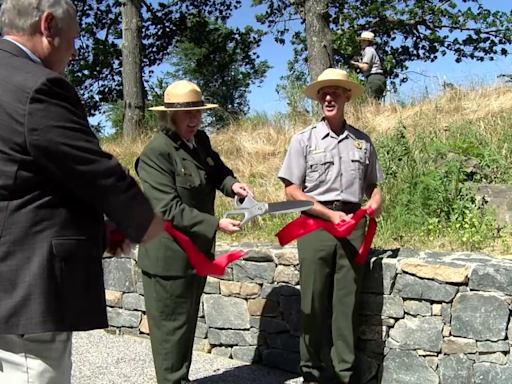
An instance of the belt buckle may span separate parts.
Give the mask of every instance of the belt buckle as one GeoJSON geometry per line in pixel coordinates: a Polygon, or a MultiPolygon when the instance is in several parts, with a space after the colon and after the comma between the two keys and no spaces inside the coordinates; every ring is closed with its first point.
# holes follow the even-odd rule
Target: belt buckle
{"type": "Polygon", "coordinates": [[[336,211],[342,211],[343,207],[343,202],[339,201],[337,201],[333,203],[333,210],[336,211]]]}

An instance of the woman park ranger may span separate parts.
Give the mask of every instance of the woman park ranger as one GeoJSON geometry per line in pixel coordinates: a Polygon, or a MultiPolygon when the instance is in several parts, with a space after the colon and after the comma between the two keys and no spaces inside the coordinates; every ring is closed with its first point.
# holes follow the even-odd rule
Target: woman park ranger
{"type": "MultiPolygon", "coordinates": [[[[206,133],[199,129],[202,121],[202,111],[219,106],[204,103],[200,87],[188,81],[177,81],[167,88],[164,95],[164,105],[149,109],[157,112],[161,129],[146,147],[136,161],[135,168],[147,196],[155,209],[166,220],[170,221],[174,228],[190,238],[203,254],[214,259],[215,238],[218,230],[231,234],[240,230],[238,221],[216,218],[214,212],[215,193],[217,189],[229,197],[253,195],[250,187],[239,182],[213,149],[206,133]]],[[[161,237],[146,246],[140,248],[138,263],[142,271],[146,307],[157,379],[159,384],[180,384],[189,382],[188,377],[201,295],[205,285],[206,277],[196,275],[183,249],[165,232],[161,237]]]]}

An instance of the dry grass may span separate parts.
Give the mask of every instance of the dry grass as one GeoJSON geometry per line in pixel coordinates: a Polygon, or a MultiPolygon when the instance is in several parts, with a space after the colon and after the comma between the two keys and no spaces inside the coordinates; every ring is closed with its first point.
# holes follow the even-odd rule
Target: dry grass
{"type": "MultiPolygon", "coordinates": [[[[412,137],[417,132],[430,132],[433,136],[442,137],[450,127],[468,123],[478,128],[482,135],[493,138],[493,132],[499,130],[504,118],[512,116],[512,86],[493,86],[470,90],[449,89],[439,97],[427,100],[418,105],[400,106],[395,104],[380,106],[374,104],[360,105],[355,104],[347,107],[347,121],[367,133],[374,139],[379,136],[390,134],[397,127],[402,126],[406,128],[406,135],[412,137]]],[[[294,123],[289,126],[289,121],[274,121],[263,116],[250,119],[211,136],[212,145],[221,155],[226,164],[233,169],[239,179],[252,185],[258,200],[267,202],[283,200],[283,186],[277,178],[277,173],[286,151],[289,140],[294,133],[305,128],[311,121],[307,116],[301,117],[294,116],[294,123]]],[[[133,163],[151,136],[128,142],[121,140],[104,142],[103,148],[115,156],[133,172],[133,163]]],[[[249,229],[234,239],[252,240],[272,240],[274,234],[290,216],[269,219],[264,218],[248,227],[249,229]]],[[[231,208],[231,201],[220,195],[217,201],[217,211],[219,215],[231,208]]],[[[439,247],[434,244],[433,248],[439,247]]]]}

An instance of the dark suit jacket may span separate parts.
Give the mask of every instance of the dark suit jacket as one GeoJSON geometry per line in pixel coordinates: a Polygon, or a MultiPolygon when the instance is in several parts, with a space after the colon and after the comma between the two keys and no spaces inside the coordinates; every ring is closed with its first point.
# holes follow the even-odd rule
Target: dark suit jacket
{"type": "MultiPolygon", "coordinates": [[[[210,259],[214,259],[215,237],[219,220],[215,217],[214,204],[217,189],[229,197],[235,197],[231,187],[237,181],[232,172],[223,162],[219,156],[212,148],[208,136],[202,131],[198,131],[195,138],[199,153],[194,154],[183,140],[175,133],[169,135],[159,132],[146,147],[136,161],[135,168],[140,178],[145,193],[153,204],[154,210],[160,213],[164,219],[170,221],[175,228],[190,238],[199,249],[210,259]]],[[[157,239],[139,249],[138,264],[141,269],[151,274],[162,276],[185,276],[194,272],[186,255],[169,234],[165,233],[157,239]]]]}
{"type": "Polygon", "coordinates": [[[22,334],[55,331],[87,330],[107,327],[102,261],[105,244],[104,213],[116,223],[131,241],[140,241],[149,226],[153,216],[151,205],[133,180],[112,156],[102,151],[96,137],[90,128],[79,98],[73,86],[63,77],[32,61],[24,51],[10,41],[0,39],[0,334],[22,334]]]}

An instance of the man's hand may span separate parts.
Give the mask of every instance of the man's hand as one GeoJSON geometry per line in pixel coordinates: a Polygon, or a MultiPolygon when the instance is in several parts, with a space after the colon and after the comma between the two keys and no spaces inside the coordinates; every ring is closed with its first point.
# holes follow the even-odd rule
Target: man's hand
{"type": "Polygon", "coordinates": [[[146,244],[150,242],[161,234],[164,230],[165,222],[161,216],[155,213],[154,216],[153,220],[148,229],[143,239],[142,240],[141,244],[146,244]]]}
{"type": "Polygon", "coordinates": [[[232,187],[233,192],[239,197],[242,198],[248,197],[246,196],[249,195],[253,198],[254,196],[252,189],[246,184],[239,183],[235,183],[232,187]]]}
{"type": "Polygon", "coordinates": [[[218,227],[219,230],[230,235],[231,235],[240,231],[241,230],[239,226],[241,222],[225,218],[219,220],[218,227]]]}
{"type": "Polygon", "coordinates": [[[382,211],[382,205],[380,200],[380,198],[378,202],[370,200],[363,208],[364,209],[368,209],[370,206],[373,210],[373,214],[372,217],[376,217],[375,218],[380,216],[382,211]]]}
{"type": "Polygon", "coordinates": [[[333,213],[330,213],[330,219],[333,224],[336,225],[341,222],[344,221],[349,221],[352,217],[354,215],[350,214],[348,215],[343,212],[335,211],[330,211],[333,213]]]}

